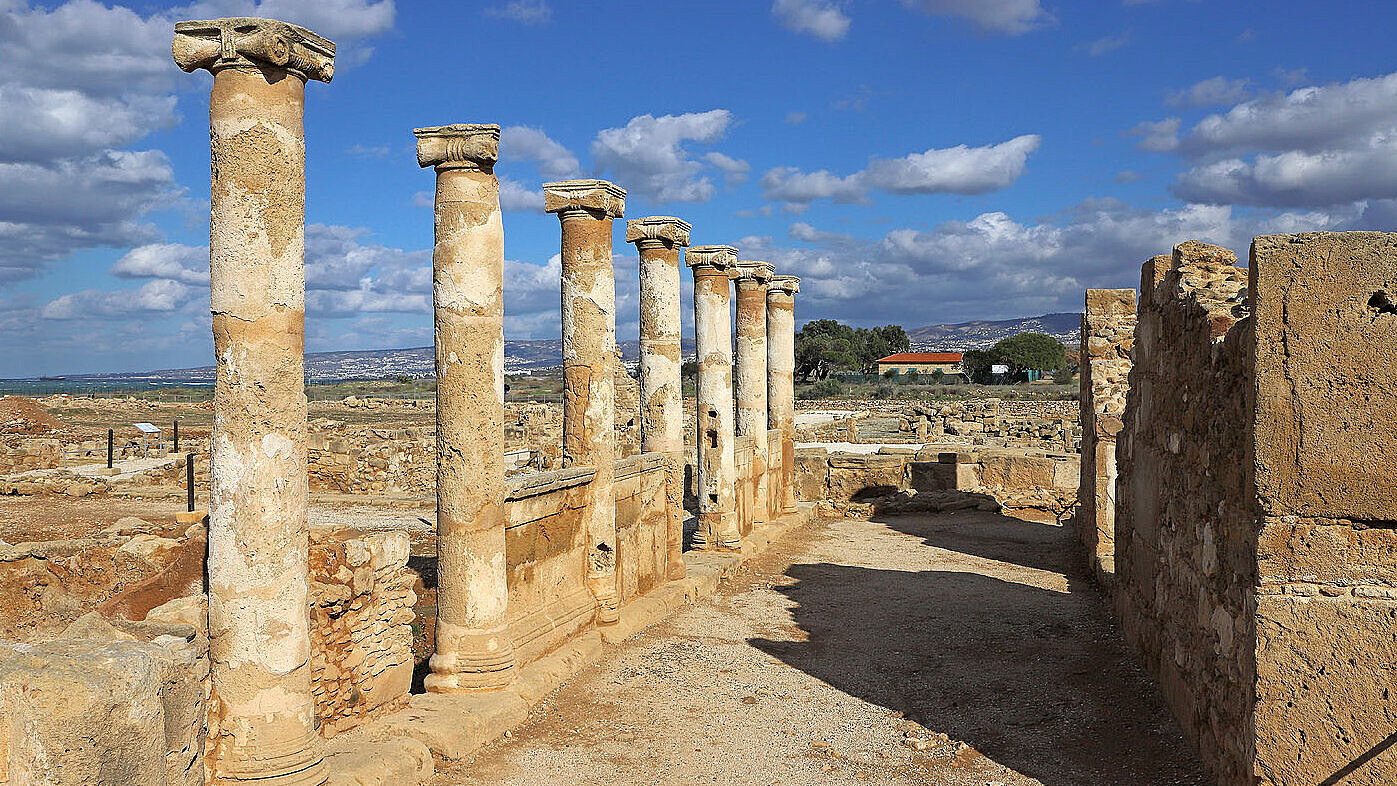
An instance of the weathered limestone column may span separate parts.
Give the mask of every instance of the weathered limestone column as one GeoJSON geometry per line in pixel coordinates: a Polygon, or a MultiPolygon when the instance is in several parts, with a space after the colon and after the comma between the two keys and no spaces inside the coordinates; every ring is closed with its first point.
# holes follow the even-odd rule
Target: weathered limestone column
{"type": "Polygon", "coordinates": [[[303,379],[304,327],[304,87],[308,78],[328,82],[333,74],[334,44],[304,29],[275,20],[233,18],[176,23],[172,49],[175,62],[184,70],[207,69],[214,75],[210,105],[212,168],[210,252],[212,318],[216,361],[215,417],[211,441],[211,507],[208,562],[211,683],[209,763],[216,783],[319,784],[326,779],[311,690],[308,572],[306,409],[303,379]]]}
{"type": "Polygon", "coordinates": [[[508,592],[505,547],[505,485],[503,284],[504,242],[498,183],[492,169],[498,158],[499,125],[461,124],[415,130],[419,166],[434,166],[437,176],[433,265],[435,339],[437,447],[438,620],[426,688],[434,693],[498,689],[512,683],[515,664],[513,646],[507,631],[508,592]]]}
{"type": "Polygon", "coordinates": [[[771,428],[784,431],[782,462],[783,472],[780,495],[782,513],[795,513],[797,505],[794,477],[794,447],[795,437],[794,380],[795,360],[794,297],[799,291],[799,277],[782,275],[772,277],[767,291],[768,409],[771,428]]]}
{"type": "Polygon", "coordinates": [[[699,550],[740,550],[741,542],[735,507],[734,409],[732,379],[731,292],[730,276],[737,261],[737,248],[726,245],[693,246],[685,254],[686,264],[693,270],[694,284],[696,351],[698,362],[697,397],[697,458],[698,528],[692,543],[699,550]]]}
{"type": "Polygon", "coordinates": [[[1117,469],[1116,450],[1117,434],[1121,431],[1136,324],[1135,290],[1131,289],[1100,290],[1088,289],[1086,293],[1080,340],[1080,401],[1082,436],[1079,502],[1075,523],[1090,566],[1101,580],[1114,573],[1115,510],[1117,469]]]}
{"type": "Polygon", "coordinates": [[[639,253],[640,299],[640,379],[642,451],[663,453],[666,461],[668,526],[667,531],[668,577],[673,580],[684,577],[686,570],[682,559],[684,476],[684,421],[681,372],[680,249],[689,245],[691,224],[673,217],[654,216],[627,222],[627,242],[635,243],[639,253]]]}
{"type": "Polygon", "coordinates": [[[774,272],[770,264],[759,261],[739,261],[737,265],[736,366],[736,433],[740,436],[750,436],[753,441],[753,475],[756,479],[752,521],[754,527],[767,523],[769,509],[767,472],[768,460],[768,400],[767,289],[774,272]]]}
{"type": "Polygon", "coordinates": [[[612,223],[624,214],[625,190],[604,180],[586,179],[544,184],[545,211],[559,214],[562,237],[561,273],[563,362],[564,375],[563,466],[592,466],[597,472],[588,487],[585,520],[588,560],[588,585],[597,604],[597,625],[611,625],[619,621],[619,599],[617,586],[614,469],[616,455],[614,370],[616,342],[615,286],[612,259],[612,223]]]}

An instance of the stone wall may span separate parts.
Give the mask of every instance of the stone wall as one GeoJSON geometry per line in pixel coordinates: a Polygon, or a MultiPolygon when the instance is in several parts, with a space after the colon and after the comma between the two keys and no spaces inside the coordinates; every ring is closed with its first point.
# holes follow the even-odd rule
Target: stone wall
{"type": "Polygon", "coordinates": [[[1077,402],[1053,400],[1022,400],[988,398],[943,402],[903,403],[884,401],[839,401],[840,405],[854,405],[861,408],[829,421],[798,427],[797,439],[804,442],[833,442],[916,444],[952,440],[990,447],[1018,447],[1045,450],[1076,451],[1080,435],[1077,402]]]}
{"type": "Polygon", "coordinates": [[[1176,248],[1167,270],[1158,258],[1145,265],[1130,389],[1118,445],[1119,472],[1116,529],[1117,602],[1127,637],[1140,651],[1186,734],[1224,786],[1247,784],[1392,783],[1397,775],[1392,756],[1378,756],[1391,739],[1397,707],[1391,676],[1397,668],[1397,539],[1391,522],[1397,519],[1397,393],[1397,320],[1385,291],[1397,277],[1397,236],[1370,232],[1257,237],[1248,270],[1237,269],[1230,251],[1190,241],[1176,248]]]}
{"type": "Polygon", "coordinates": [[[647,453],[620,460],[616,465],[615,483],[617,542],[617,576],[620,601],[623,605],[668,581],[667,568],[668,528],[666,475],[662,453],[647,453]]]}
{"type": "Polygon", "coordinates": [[[1116,436],[1121,429],[1135,334],[1135,291],[1128,289],[1087,290],[1082,321],[1080,349],[1081,483],[1075,525],[1089,565],[1103,580],[1114,572],[1116,436]]]}
{"type": "Polygon", "coordinates": [[[9,440],[0,445],[0,475],[39,469],[48,469],[60,466],[62,459],[62,444],[58,439],[36,438],[9,440]]]}
{"type": "Polygon", "coordinates": [[[353,537],[342,534],[313,538],[310,553],[312,619],[311,624],[311,659],[316,709],[323,734],[329,735],[353,726],[378,712],[400,707],[411,688],[414,664],[412,649],[416,574],[407,568],[410,544],[406,532],[385,532],[353,537]]]}
{"type": "Polygon", "coordinates": [[[829,515],[844,515],[894,507],[909,508],[900,497],[952,491],[976,493],[995,499],[1007,510],[1044,510],[1060,517],[1072,508],[1079,483],[1077,455],[1006,449],[979,449],[967,446],[932,446],[918,450],[887,445],[875,453],[844,453],[809,447],[795,450],[797,495],[804,500],[826,501],[821,511],[829,515]]]}

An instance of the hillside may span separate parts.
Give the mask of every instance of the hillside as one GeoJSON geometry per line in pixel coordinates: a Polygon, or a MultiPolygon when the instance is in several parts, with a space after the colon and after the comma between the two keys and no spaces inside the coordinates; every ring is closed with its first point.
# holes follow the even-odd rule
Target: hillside
{"type": "Polygon", "coordinates": [[[955,324],[942,324],[907,330],[914,349],[920,351],[961,351],[973,349],[986,349],[1003,339],[1023,332],[1036,332],[1051,335],[1069,346],[1075,345],[1079,340],[1081,313],[1054,313],[1032,317],[992,321],[981,320],[955,324]]]}

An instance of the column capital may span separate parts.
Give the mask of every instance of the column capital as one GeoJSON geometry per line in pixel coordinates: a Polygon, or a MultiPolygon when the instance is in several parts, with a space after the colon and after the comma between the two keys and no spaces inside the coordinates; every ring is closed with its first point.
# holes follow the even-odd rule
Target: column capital
{"type": "Polygon", "coordinates": [[[444,126],[413,129],[417,140],[417,158],[420,167],[434,166],[439,171],[454,169],[475,169],[487,172],[491,171],[498,158],[500,126],[495,124],[454,124],[444,126]]]}
{"type": "Polygon", "coordinates": [[[780,292],[789,295],[794,295],[800,292],[800,278],[788,275],[777,275],[772,277],[770,283],[768,292],[780,292]]]}
{"type": "Polygon", "coordinates": [[[752,282],[763,285],[769,284],[774,275],[774,268],[769,262],[741,260],[736,263],[736,272],[735,279],[740,282],[752,282]]]}
{"type": "Polygon", "coordinates": [[[215,73],[223,68],[273,66],[283,68],[308,80],[330,82],[334,73],[335,44],[305,28],[277,20],[251,17],[232,17],[209,20],[176,21],[172,49],[173,59],[182,70],[189,72],[203,68],[215,73]]]}
{"type": "Polygon", "coordinates": [[[691,224],[678,218],[667,216],[652,216],[627,221],[626,242],[641,244],[648,242],[658,242],[680,247],[688,247],[690,240],[691,224]]]}
{"type": "Polygon", "coordinates": [[[710,271],[716,271],[729,276],[737,262],[738,249],[732,245],[694,245],[685,252],[685,264],[699,273],[699,268],[704,268],[710,271]]]}
{"type": "Polygon", "coordinates": [[[599,212],[611,218],[621,218],[624,214],[626,190],[608,181],[597,179],[578,179],[544,184],[545,212],[554,213],[564,213],[576,210],[585,210],[591,212],[599,212]]]}

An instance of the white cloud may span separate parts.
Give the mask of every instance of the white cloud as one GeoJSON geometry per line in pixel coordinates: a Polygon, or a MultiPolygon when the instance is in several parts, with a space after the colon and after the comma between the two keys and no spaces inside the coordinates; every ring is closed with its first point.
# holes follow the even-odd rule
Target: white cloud
{"type": "Polygon", "coordinates": [[[1130,42],[1130,32],[1126,31],[1116,35],[1108,35],[1091,42],[1083,47],[1090,57],[1099,57],[1123,47],[1130,42]]]}
{"type": "Polygon", "coordinates": [[[526,211],[541,212],[544,207],[544,197],[541,189],[533,190],[516,181],[502,176],[499,180],[501,208],[505,211],[526,211]]]}
{"type": "Polygon", "coordinates": [[[935,148],[894,159],[872,159],[865,170],[841,177],[824,169],[807,173],[792,167],[779,167],[766,171],[761,180],[765,198],[798,207],[820,199],[830,199],[839,203],[859,203],[868,201],[869,190],[877,189],[896,194],[952,193],[969,195],[986,193],[1008,187],[1024,173],[1028,156],[1037,150],[1041,143],[1039,135],[1023,135],[998,144],[979,147],[963,145],[940,149],[935,148]]]}
{"type": "Polygon", "coordinates": [[[717,151],[712,151],[703,156],[704,160],[723,171],[728,185],[737,185],[747,181],[751,168],[750,164],[745,160],[737,159],[717,151]]]}
{"type": "Polygon", "coordinates": [[[528,25],[540,25],[551,21],[553,10],[546,0],[509,0],[505,5],[488,7],[484,11],[486,16],[505,19],[528,25]]]}
{"type": "Polygon", "coordinates": [[[1140,123],[1130,132],[1134,135],[1141,137],[1138,147],[1143,150],[1151,152],[1169,152],[1179,149],[1179,132],[1182,122],[1181,118],[1172,117],[1157,121],[1140,123]]]}
{"type": "Polygon", "coordinates": [[[141,245],[126,253],[108,271],[117,278],[134,278],[167,279],[186,284],[209,286],[208,247],[168,243],[141,245]]]}
{"type": "Polygon", "coordinates": [[[826,0],[774,0],[771,10],[773,17],[784,27],[794,32],[809,34],[826,41],[833,41],[841,39],[846,36],[852,21],[836,3],[826,0]]]}
{"type": "MultiPolygon", "coordinates": [[[[278,19],[304,27],[335,42],[337,46],[383,33],[393,28],[396,10],[394,0],[316,0],[310,3],[303,0],[200,0],[189,5],[171,10],[168,15],[181,19],[206,19],[230,16],[249,16],[278,19]]],[[[337,51],[337,63],[347,53],[337,51]]],[[[172,31],[167,27],[164,32],[167,40],[172,31]]],[[[168,39],[165,43],[168,51],[168,39]]]]}
{"type": "Polygon", "coordinates": [[[994,33],[1008,35],[1020,35],[1054,22],[1050,14],[1042,7],[1039,0],[902,0],[903,6],[916,9],[930,15],[962,18],[968,21],[981,33],[994,33]]]}
{"type": "Polygon", "coordinates": [[[625,127],[605,129],[599,132],[590,148],[597,168],[610,170],[618,184],[635,194],[657,203],[708,201],[717,190],[708,176],[702,175],[703,163],[695,159],[681,144],[690,141],[708,145],[720,139],[734,119],[732,113],[723,108],[705,112],[655,117],[648,114],[632,118],[625,127]]]}
{"type": "Polygon", "coordinates": [[[89,320],[101,318],[128,318],[136,315],[175,312],[202,296],[207,299],[207,288],[190,286],[173,280],[158,279],[147,282],[136,289],[111,291],[89,289],[63,295],[47,303],[39,312],[44,319],[57,320],[89,320]]]}
{"type": "Polygon", "coordinates": [[[1173,93],[1168,100],[1169,105],[1179,108],[1213,106],[1233,104],[1246,100],[1250,93],[1250,79],[1228,79],[1222,76],[1217,76],[1196,83],[1188,88],[1173,93]]]}
{"type": "Polygon", "coordinates": [[[964,144],[944,149],[931,149],[896,159],[874,159],[865,172],[868,185],[896,194],[933,193],[981,194],[1008,187],[1022,175],[1029,155],[1039,148],[1042,138],[1037,135],[1022,135],[999,144],[972,148],[964,144]]]}
{"type": "Polygon", "coordinates": [[[136,94],[119,97],[88,95],[73,89],[39,88],[0,83],[0,117],[6,118],[0,125],[0,161],[39,161],[90,154],[105,149],[124,146],[175,122],[175,97],[136,94]]]}
{"type": "Polygon", "coordinates": [[[785,117],[785,122],[789,124],[796,125],[804,122],[808,116],[806,112],[800,111],[789,111],[785,117]]]}
{"type": "Polygon", "coordinates": [[[508,126],[501,129],[500,154],[504,160],[536,162],[540,175],[549,179],[564,179],[576,177],[580,171],[580,165],[576,156],[563,145],[550,138],[542,129],[525,126],[508,126]]]}

